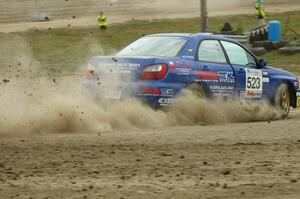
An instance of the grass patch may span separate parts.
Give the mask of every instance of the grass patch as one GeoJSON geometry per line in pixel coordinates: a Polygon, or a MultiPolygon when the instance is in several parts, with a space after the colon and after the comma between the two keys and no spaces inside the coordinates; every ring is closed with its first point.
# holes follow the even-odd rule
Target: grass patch
{"type": "MultiPolygon", "coordinates": [[[[10,33],[9,36],[13,37],[17,35],[23,37],[32,50],[33,58],[42,64],[39,72],[54,75],[70,72],[77,70],[78,66],[86,63],[89,58],[94,55],[101,54],[107,55],[115,52],[129,43],[144,35],[156,33],[168,32],[187,33],[194,33],[199,32],[200,26],[199,18],[193,18],[191,19],[174,19],[146,21],[132,21],[121,24],[114,24],[105,31],[101,31],[95,28],[61,29],[44,30],[40,31],[32,30],[21,33],[10,33]],[[92,45],[97,48],[91,48],[92,45]]],[[[240,16],[221,16],[209,18],[210,32],[217,32],[227,20],[236,28],[240,28],[244,30],[248,30],[254,28],[257,22],[254,15],[242,15],[240,16]]],[[[267,53],[264,57],[267,59],[270,65],[279,66],[295,73],[300,74],[300,60],[297,55],[283,55],[273,51],[267,53]]],[[[282,21],[283,33],[285,32],[285,24],[287,20],[287,16],[289,16],[289,26],[300,33],[300,16],[297,11],[279,14],[270,14],[268,19],[276,19],[282,21]]],[[[0,43],[2,38],[0,34],[0,43]]]]}

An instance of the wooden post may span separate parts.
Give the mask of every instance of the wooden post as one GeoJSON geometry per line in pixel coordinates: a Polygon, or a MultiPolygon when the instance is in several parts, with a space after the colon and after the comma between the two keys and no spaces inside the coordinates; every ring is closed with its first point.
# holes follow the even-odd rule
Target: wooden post
{"type": "Polygon", "coordinates": [[[207,0],[201,0],[201,22],[202,20],[201,31],[203,32],[207,32],[208,30],[208,17],[207,4],[207,0]]]}

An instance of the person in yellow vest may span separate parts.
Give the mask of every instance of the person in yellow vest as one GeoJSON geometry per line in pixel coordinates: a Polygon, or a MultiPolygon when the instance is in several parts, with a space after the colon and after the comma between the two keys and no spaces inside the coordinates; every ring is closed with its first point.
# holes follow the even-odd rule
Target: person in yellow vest
{"type": "Polygon", "coordinates": [[[108,26],[107,21],[107,17],[102,13],[104,12],[100,12],[100,15],[98,17],[98,24],[100,29],[107,29],[107,24],[108,26]]]}
{"type": "Polygon", "coordinates": [[[256,4],[255,9],[256,7],[257,13],[258,25],[261,26],[266,25],[266,19],[265,21],[266,15],[264,8],[264,0],[256,0],[256,4]]]}

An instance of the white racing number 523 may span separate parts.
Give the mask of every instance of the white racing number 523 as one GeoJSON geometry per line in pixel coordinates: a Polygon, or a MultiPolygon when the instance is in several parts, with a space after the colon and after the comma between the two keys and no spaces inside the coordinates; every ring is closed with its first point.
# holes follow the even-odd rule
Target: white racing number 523
{"type": "Polygon", "coordinates": [[[263,75],[261,70],[253,69],[246,69],[246,90],[245,97],[250,98],[260,98],[262,97],[263,87],[263,75]]]}

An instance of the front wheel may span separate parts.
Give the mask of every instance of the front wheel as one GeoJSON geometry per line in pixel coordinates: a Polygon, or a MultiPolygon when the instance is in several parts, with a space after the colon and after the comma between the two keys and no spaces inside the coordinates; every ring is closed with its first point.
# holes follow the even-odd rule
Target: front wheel
{"type": "Polygon", "coordinates": [[[288,85],[284,83],[280,84],[275,94],[274,103],[275,108],[279,111],[282,118],[287,118],[289,114],[290,108],[290,93],[288,87],[288,85]]]}

